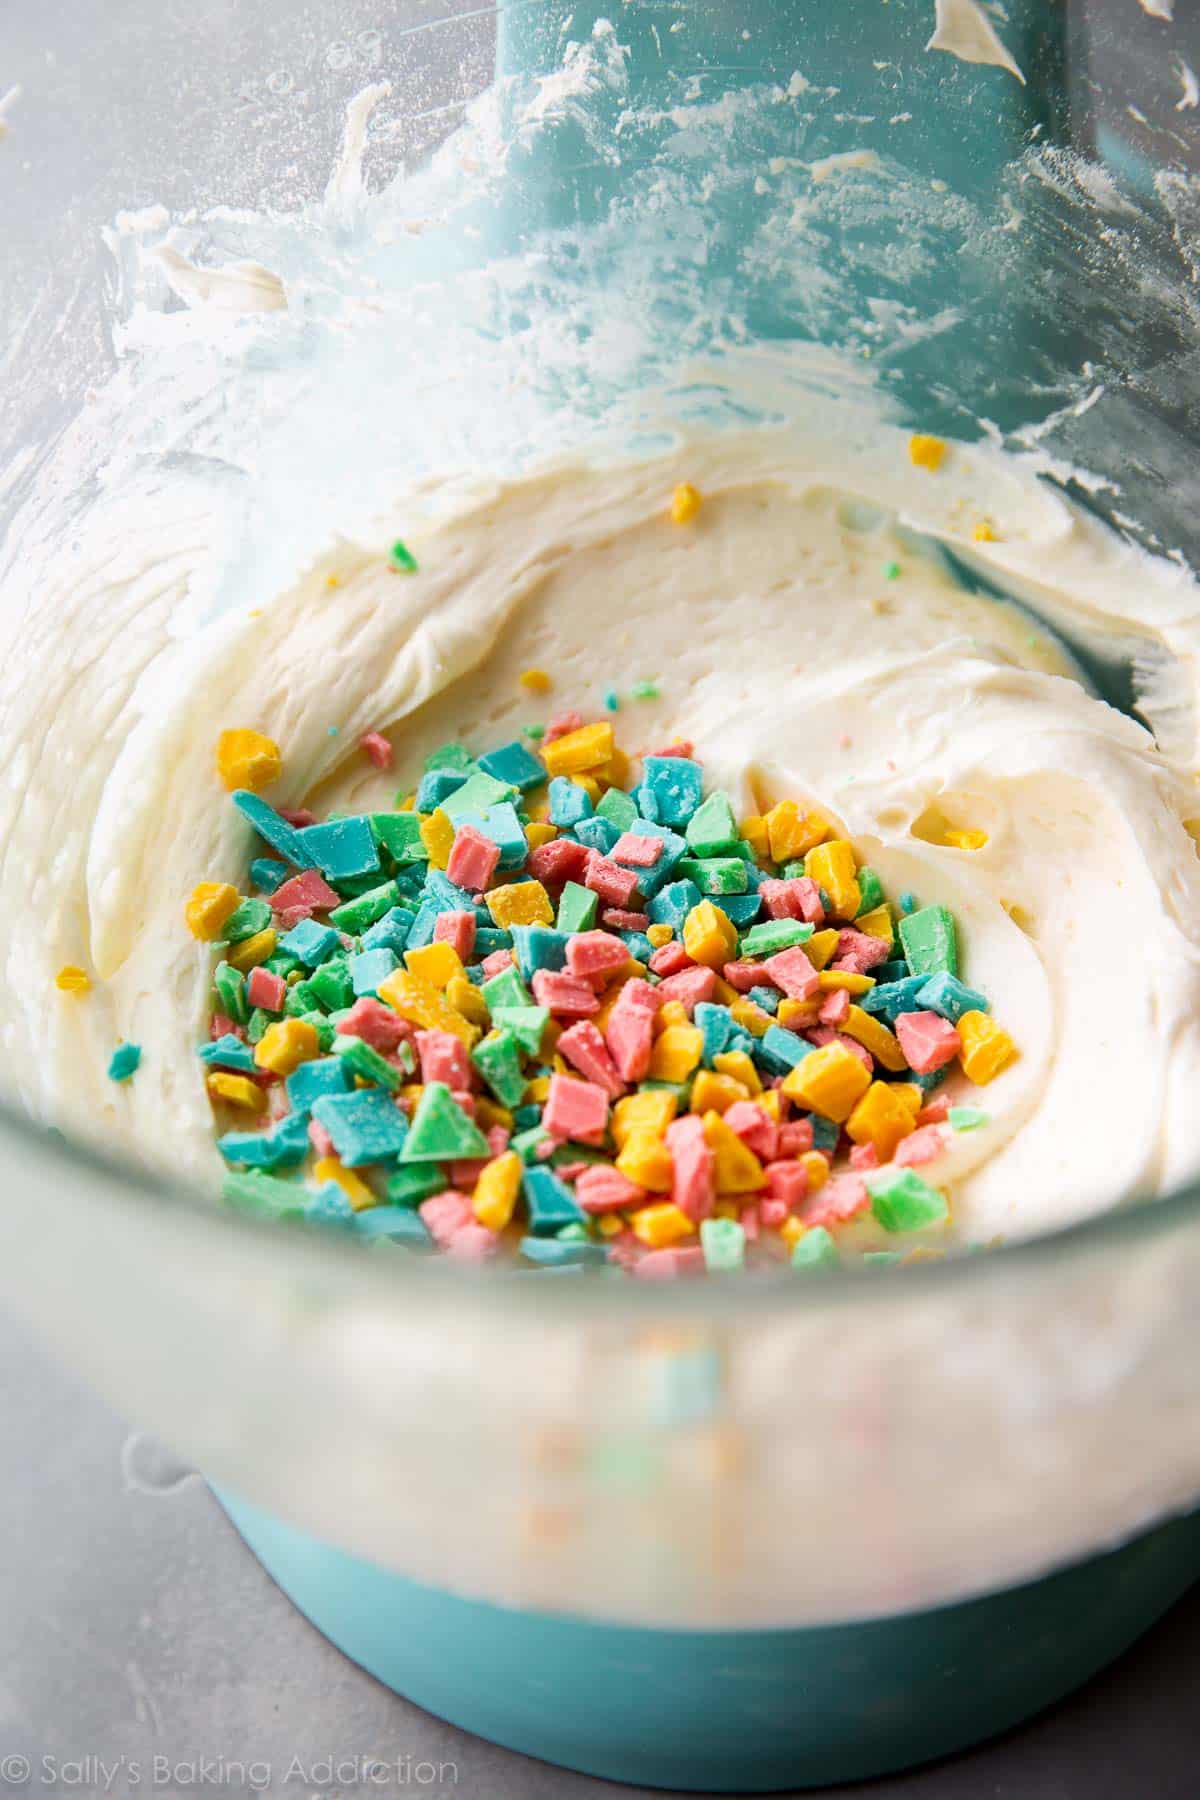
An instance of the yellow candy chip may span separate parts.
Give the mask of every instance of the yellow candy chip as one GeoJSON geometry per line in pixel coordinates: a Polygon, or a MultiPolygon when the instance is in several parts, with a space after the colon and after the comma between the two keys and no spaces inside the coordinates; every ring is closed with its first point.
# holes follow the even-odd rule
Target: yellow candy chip
{"type": "Polygon", "coordinates": [[[638,1239],[652,1249],[666,1247],[694,1233],[697,1228],[692,1220],[671,1202],[644,1206],[631,1215],[631,1228],[638,1239]]]}
{"type": "Polygon", "coordinates": [[[649,1071],[650,1078],[675,1083],[684,1083],[699,1064],[703,1050],[704,1039],[701,1031],[687,1023],[669,1025],[654,1042],[649,1071]]]}
{"type": "Polygon", "coordinates": [[[829,991],[842,990],[854,995],[864,994],[876,985],[875,977],[851,971],[833,970],[826,970],[821,972],[819,979],[821,989],[829,991]]]}
{"type": "Polygon", "coordinates": [[[526,691],[536,693],[544,693],[550,691],[553,685],[551,676],[544,670],[540,668],[530,668],[523,671],[519,677],[519,683],[526,691]]]}
{"type": "Polygon", "coordinates": [[[90,991],[92,984],[90,978],[83,969],[75,965],[67,964],[60,968],[55,977],[55,986],[62,991],[82,994],[90,991]]]}
{"type": "Polygon", "coordinates": [[[927,1100],[924,1091],[914,1082],[889,1084],[892,1094],[904,1104],[914,1117],[921,1111],[927,1100]]]}
{"type": "Polygon", "coordinates": [[[802,1032],[816,1027],[820,1024],[819,1009],[822,1002],[819,997],[804,1001],[784,998],[780,1003],[776,1017],[777,1023],[787,1029],[797,1032],[802,1032]]]}
{"type": "Polygon", "coordinates": [[[490,1015],[486,1001],[476,986],[464,975],[454,975],[446,984],[445,992],[448,1003],[469,1022],[478,1027],[486,1028],[490,1022],[490,1015]]]}
{"type": "Polygon", "coordinates": [[[550,1079],[548,1075],[532,1078],[527,1084],[523,1097],[524,1103],[543,1105],[548,1100],[550,1079]]]}
{"type": "Polygon", "coordinates": [[[961,1016],[957,1025],[962,1045],[960,1061],[964,1074],[975,1085],[986,1085],[1019,1054],[1010,1035],[987,1014],[979,1011],[969,1011],[961,1016]]]}
{"type": "Polygon", "coordinates": [[[530,849],[538,848],[555,839],[558,834],[558,828],[549,822],[533,821],[525,829],[526,840],[530,849]]]}
{"type": "Polygon", "coordinates": [[[782,1122],[782,1106],[781,1095],[777,1089],[769,1089],[754,1095],[756,1102],[774,1122],[778,1123],[782,1122]]]}
{"type": "Polygon", "coordinates": [[[886,903],[859,917],[854,921],[854,929],[867,935],[877,937],[890,945],[894,943],[894,926],[890,910],[886,903]]]}
{"type": "Polygon", "coordinates": [[[260,1112],[267,1106],[268,1098],[266,1091],[246,1076],[224,1071],[213,1071],[206,1077],[206,1087],[211,1097],[236,1107],[253,1112],[260,1112]]]}
{"type": "Polygon", "coordinates": [[[688,524],[696,517],[702,506],[702,497],[698,489],[690,483],[681,483],[676,486],[672,494],[671,509],[671,520],[678,525],[688,524]]]}
{"type": "Polygon", "coordinates": [[[836,952],[840,933],[835,929],[825,929],[815,932],[803,947],[812,965],[819,970],[824,970],[836,952]]]}
{"type": "Polygon", "coordinates": [[[428,945],[407,951],[404,958],[406,967],[412,975],[438,989],[445,990],[452,979],[465,978],[465,971],[458,953],[449,943],[434,941],[428,945]]]}
{"type": "Polygon", "coordinates": [[[237,890],[231,883],[201,882],[193,891],[185,907],[185,918],[189,931],[198,940],[211,942],[220,938],[226,921],[238,906],[240,898],[237,890]]]}
{"type": "Polygon", "coordinates": [[[599,780],[591,774],[581,774],[574,778],[575,782],[588,796],[594,807],[602,797],[602,792],[599,780]]]}
{"type": "Polygon", "coordinates": [[[495,925],[503,930],[515,925],[554,925],[554,913],[550,898],[540,882],[530,881],[499,887],[486,894],[485,901],[495,925]]]}
{"type": "Polygon", "coordinates": [[[476,1181],[473,1197],[473,1209],[475,1218],[489,1229],[497,1232],[501,1231],[510,1223],[521,1188],[524,1164],[517,1152],[507,1151],[484,1166],[476,1181]]]}
{"type": "Polygon", "coordinates": [[[374,1206],[378,1203],[377,1195],[354,1171],[345,1167],[336,1157],[330,1156],[318,1159],[313,1168],[313,1174],[318,1182],[332,1181],[342,1190],[353,1210],[358,1211],[374,1206]]]}
{"type": "Polygon", "coordinates": [[[809,852],[828,838],[832,828],[830,822],[817,812],[803,813],[792,800],[785,800],[774,806],[765,818],[768,835],[771,860],[782,862],[808,856],[809,852]]]}
{"type": "Polygon", "coordinates": [[[650,1130],[636,1129],[629,1133],[616,1159],[616,1166],[630,1181],[651,1192],[665,1192],[671,1189],[673,1175],[673,1163],[670,1151],[664,1141],[650,1130]]]}
{"type": "Polygon", "coordinates": [[[713,989],[713,1001],[718,1004],[730,1006],[743,997],[737,989],[718,975],[713,989]]]}
{"type": "Polygon", "coordinates": [[[730,1012],[735,1022],[742,1026],[757,1038],[762,1038],[774,1022],[772,1016],[744,996],[740,996],[730,1004],[730,1012]]]}
{"type": "Polygon", "coordinates": [[[863,1045],[883,1068],[892,1073],[900,1073],[908,1068],[907,1060],[894,1033],[884,1023],[852,1003],[846,1021],[839,1027],[843,1033],[863,1045]]]}
{"type": "Polygon", "coordinates": [[[276,932],[273,927],[269,927],[241,941],[230,949],[227,959],[232,966],[243,973],[264,962],[274,954],[276,946],[276,932]]]}
{"type": "Polygon", "coordinates": [[[624,789],[630,786],[632,769],[628,756],[620,747],[615,745],[612,756],[606,764],[595,771],[596,779],[607,787],[615,786],[624,789]]]}
{"type": "Polygon", "coordinates": [[[652,1025],[656,1035],[660,1034],[671,1026],[688,1025],[690,1021],[686,1009],[679,1001],[670,1001],[663,1004],[653,1018],[652,1025]]]}
{"type": "Polygon", "coordinates": [[[808,1177],[808,1194],[816,1193],[830,1179],[830,1169],[827,1160],[819,1151],[813,1150],[803,1154],[797,1159],[806,1170],[808,1177]]]}
{"type": "Polygon", "coordinates": [[[947,448],[946,442],[937,436],[921,433],[911,435],[909,442],[910,459],[913,465],[924,468],[932,472],[940,468],[945,456],[947,448]]]}
{"type": "Polygon", "coordinates": [[[227,790],[247,789],[259,793],[278,779],[282,768],[280,752],[273,740],[251,729],[231,729],[222,732],[218,738],[216,756],[218,773],[227,790]]]}
{"type": "Polygon", "coordinates": [[[672,941],[674,935],[672,926],[665,923],[651,923],[647,929],[646,935],[653,948],[658,949],[672,941]]]}
{"type": "Polygon", "coordinates": [[[789,1072],[783,1083],[783,1092],[804,1107],[839,1123],[844,1122],[871,1084],[871,1077],[860,1058],[835,1041],[817,1049],[789,1072]]]}
{"type": "Polygon", "coordinates": [[[752,1098],[752,1090],[741,1081],[731,1075],[702,1070],[697,1075],[693,1084],[690,1099],[690,1110],[694,1113],[705,1114],[711,1111],[721,1115],[735,1102],[752,1098]]]}
{"type": "Polygon", "coordinates": [[[410,971],[397,969],[379,984],[377,991],[379,998],[400,1016],[421,1028],[451,1032],[470,1049],[480,1036],[478,1028],[467,1020],[448,1000],[445,994],[410,971]]]}
{"type": "Polygon", "coordinates": [[[977,522],[972,531],[972,539],[977,542],[993,542],[998,541],[997,534],[989,523],[981,520],[977,522]]]}
{"type": "Polygon", "coordinates": [[[510,1131],[513,1127],[513,1118],[510,1109],[484,1095],[477,1095],[475,1102],[475,1121],[484,1132],[498,1126],[510,1131]]]}
{"type": "Polygon", "coordinates": [[[319,1038],[315,1027],[306,1021],[294,1017],[269,1024],[254,1051],[254,1059],[257,1066],[285,1077],[289,1075],[301,1064],[318,1056],[320,1052],[319,1038]]]}
{"type": "Polygon", "coordinates": [[[806,874],[829,894],[834,917],[853,921],[861,906],[861,892],[857,879],[857,862],[852,845],[845,839],[836,839],[818,846],[805,856],[806,874]]]}
{"type": "Polygon", "coordinates": [[[449,818],[440,807],[433,812],[421,818],[419,833],[432,867],[443,871],[447,866],[454,841],[455,829],[449,818]]]}
{"type": "Polygon", "coordinates": [[[713,1153],[715,1186],[719,1194],[754,1192],[763,1186],[765,1178],[762,1163],[732,1130],[718,1111],[712,1109],[703,1115],[704,1141],[713,1153]]]}
{"type": "Polygon", "coordinates": [[[946,827],[943,833],[943,844],[961,850],[972,851],[984,847],[988,841],[988,834],[984,831],[977,829],[946,827]]]}
{"type": "Polygon", "coordinates": [[[683,936],[685,949],[694,962],[718,969],[733,958],[737,945],[737,932],[725,913],[711,901],[704,900],[690,911],[685,921],[683,936]]]}
{"type": "Polygon", "coordinates": [[[666,1089],[638,1091],[617,1101],[612,1111],[611,1122],[612,1136],[618,1150],[622,1149],[632,1134],[639,1131],[661,1137],[677,1114],[678,1100],[675,1094],[666,1089]]]}
{"type": "Polygon", "coordinates": [[[718,1053],[713,1057],[713,1065],[716,1072],[730,1077],[746,1086],[751,1093],[757,1095],[761,1092],[761,1081],[757,1070],[751,1057],[744,1051],[718,1053]]]}
{"type": "Polygon", "coordinates": [[[577,775],[594,771],[611,761],[613,754],[613,729],[611,724],[602,722],[585,726],[541,746],[540,754],[550,776],[577,775]]]}
{"type": "Polygon", "coordinates": [[[790,1250],[805,1234],[806,1228],[798,1218],[790,1215],[779,1229],[779,1235],[790,1250]]]}
{"type": "Polygon", "coordinates": [[[846,1120],[846,1130],[854,1143],[874,1145],[881,1162],[889,1162],[900,1142],[914,1130],[914,1118],[911,1112],[887,1084],[877,1081],[872,1083],[846,1120]]]}
{"type": "Polygon", "coordinates": [[[760,861],[770,859],[770,847],[768,823],[767,818],[757,815],[751,815],[741,821],[739,827],[739,835],[749,844],[760,861]]]}

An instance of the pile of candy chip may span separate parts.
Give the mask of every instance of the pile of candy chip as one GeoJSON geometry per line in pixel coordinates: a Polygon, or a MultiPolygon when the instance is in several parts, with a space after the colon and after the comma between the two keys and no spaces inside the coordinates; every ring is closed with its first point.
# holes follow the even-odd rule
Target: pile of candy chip
{"type": "MultiPolygon", "coordinates": [[[[702,766],[685,742],[643,755],[637,777],[608,723],[564,713],[536,733],[537,755],[517,740],[478,755],[451,743],[429,757],[418,786],[391,811],[326,819],[275,810],[257,791],[280,773],[276,746],[253,731],[223,733],[217,762],[234,801],[269,851],[250,866],[255,895],[204,882],[186,907],[193,936],[218,946],[210,1040],[198,1050],[223,1131],[227,1201],[261,1216],[315,1220],[474,1263],[503,1254],[537,1269],[606,1265],[651,1280],[783,1262],[804,1270],[831,1266],[860,1222],[928,1248],[950,1216],[945,1196],[922,1175],[957,1131],[984,1125],[988,1115],[933,1092],[950,1071],[985,1084],[1017,1054],[983,996],[959,979],[956,923],[948,910],[902,894],[893,910],[878,878],[826,817],[789,799],[740,822],[726,793],[704,790],[702,766]]],[[[361,748],[379,769],[391,765],[391,742],[371,732],[361,748]]]]}

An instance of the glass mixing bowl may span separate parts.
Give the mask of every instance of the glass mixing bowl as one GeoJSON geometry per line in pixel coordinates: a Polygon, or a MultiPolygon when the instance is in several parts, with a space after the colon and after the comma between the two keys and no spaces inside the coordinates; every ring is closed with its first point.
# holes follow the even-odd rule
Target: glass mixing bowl
{"type": "MultiPolygon", "coordinates": [[[[19,84],[0,149],[8,250],[0,286],[8,358],[0,408],[7,567],[38,530],[66,531],[96,487],[218,453],[203,401],[216,387],[255,429],[253,507],[242,505],[206,607],[235,604],[333,523],[348,495],[313,478],[352,464],[355,431],[391,420],[377,485],[431,468],[505,473],[557,450],[621,435],[645,454],[679,421],[744,425],[846,398],[853,368],[869,369],[892,419],[1040,451],[1047,475],[1151,546],[1195,560],[1198,331],[1190,233],[1195,117],[1174,28],[1132,7],[1020,3],[998,28],[1026,78],[926,50],[933,0],[840,8],[670,0],[575,5],[328,4],[242,9],[218,0],[116,0],[94,18],[52,0],[5,22],[7,70],[19,84]],[[347,366],[342,421],[293,407],[285,363],[253,341],[227,357],[201,334],[155,361],[186,308],[150,252],[164,241],[200,268],[252,256],[298,284],[315,238],[324,261],[294,330],[320,359],[346,300],[382,297],[388,354],[347,366]],[[794,202],[815,161],[852,152],[865,173],[800,218],[794,202]],[[156,433],[166,378],[189,382],[198,418],[156,433]],[[771,399],[747,410],[736,380],[750,366],[771,399]],[[368,134],[364,181],[354,154],[355,118],[368,134]],[[404,335],[385,304],[402,291],[404,335]]],[[[233,1215],[6,1109],[0,1131],[0,1290],[11,1307],[131,1415],[196,1461],[228,1497],[374,1569],[525,1617],[561,1617],[720,1644],[726,1672],[741,1636],[913,1618],[1033,1582],[1189,1511],[1200,1494],[1200,1375],[1193,1360],[1200,1289],[1200,1210],[1194,1190],[1116,1211],[1050,1237],[903,1271],[845,1270],[825,1281],[656,1285],[501,1277],[492,1281],[233,1215]]],[[[1092,1657],[1038,1677],[1048,1699],[1144,1624],[1200,1566],[1195,1540],[1171,1538],[1170,1573],[1121,1575],[1134,1600],[1092,1657]]],[[[677,1780],[679,1765],[585,1754],[483,1719],[496,1736],[612,1773],[677,1780]]],[[[1100,690],[1128,703],[1138,645],[1086,646],[1100,690]]],[[[945,1721],[913,1754],[959,1742],[978,1728],[945,1721]]],[[[849,1774],[910,1756],[895,1749],[835,1764],[849,1774]]]]}

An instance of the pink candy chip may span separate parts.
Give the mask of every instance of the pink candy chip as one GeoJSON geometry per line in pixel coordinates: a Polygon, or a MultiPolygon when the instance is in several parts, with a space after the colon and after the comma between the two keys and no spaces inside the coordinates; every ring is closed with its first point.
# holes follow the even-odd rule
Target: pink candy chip
{"type": "Polygon", "coordinates": [[[307,1129],[309,1140],[316,1154],[321,1157],[327,1157],[335,1154],[333,1141],[328,1132],[316,1119],[310,1119],[307,1129]]]}
{"type": "Polygon", "coordinates": [[[356,1036],[373,1048],[385,1054],[396,1050],[402,1042],[412,1037],[413,1033],[411,1025],[397,1016],[390,1008],[372,997],[359,998],[339,1023],[338,1030],[342,1035],[356,1036]]]}
{"type": "Polygon", "coordinates": [[[471,1072],[466,1048],[456,1035],[438,1030],[422,1030],[415,1033],[422,1083],[442,1082],[454,1090],[466,1091],[469,1087],[471,1072]]]}
{"type": "Polygon", "coordinates": [[[849,993],[844,989],[835,989],[827,994],[820,1004],[818,1015],[820,1022],[825,1025],[836,1026],[842,1025],[849,1015],[850,1001],[849,993]]]}
{"type": "Polygon", "coordinates": [[[636,1279],[655,1281],[667,1281],[704,1276],[707,1270],[703,1248],[696,1247],[661,1249],[647,1252],[632,1267],[631,1272],[636,1279]]]}
{"type": "Polygon", "coordinates": [[[879,1155],[874,1143],[867,1143],[853,1146],[849,1155],[849,1164],[851,1169],[857,1171],[873,1170],[879,1167],[879,1155]]]}
{"type": "Polygon", "coordinates": [[[615,930],[644,931],[650,923],[649,916],[645,913],[612,908],[608,908],[601,915],[602,924],[615,930]]]}
{"type": "Polygon", "coordinates": [[[483,892],[499,864],[500,847],[470,824],[463,824],[457,829],[447,864],[446,873],[449,880],[459,887],[474,893],[483,892]]]}
{"type": "Polygon", "coordinates": [[[820,989],[819,974],[801,946],[793,946],[768,958],[761,966],[763,976],[789,998],[800,1000],[808,999],[820,989]]]}
{"type": "Polygon", "coordinates": [[[608,1098],[603,1089],[590,1082],[556,1074],[550,1077],[548,1097],[542,1114],[542,1124],[551,1135],[562,1140],[595,1144],[602,1143],[608,1116],[608,1098]]]}
{"type": "Polygon", "coordinates": [[[664,979],[656,990],[662,1004],[673,1001],[683,1005],[690,1016],[697,1004],[711,1000],[716,985],[716,974],[713,969],[703,966],[695,966],[681,971],[664,979]]]}
{"type": "Polygon", "coordinates": [[[761,1160],[769,1161],[777,1154],[777,1127],[766,1112],[752,1101],[736,1101],[725,1111],[724,1122],[761,1160]]]}
{"type": "Polygon", "coordinates": [[[616,1068],[625,1082],[635,1082],[644,1079],[649,1069],[653,1046],[653,1010],[641,1005],[625,1001],[624,996],[610,1015],[606,1031],[607,1044],[616,1068]]]}
{"type": "Polygon", "coordinates": [[[772,1199],[784,1202],[786,1211],[790,1212],[806,1198],[808,1189],[808,1172],[804,1165],[794,1161],[769,1162],[766,1168],[767,1190],[772,1199]]]}
{"type": "Polygon", "coordinates": [[[584,884],[608,904],[623,908],[628,908],[639,886],[636,870],[625,869],[609,858],[593,854],[591,861],[584,879],[584,884]]]}
{"type": "Polygon", "coordinates": [[[779,879],[764,881],[759,890],[760,898],[768,917],[774,919],[790,918],[820,927],[824,922],[825,915],[816,883],[805,876],[786,880],[779,879]]]}
{"type": "Polygon", "coordinates": [[[699,1116],[692,1114],[675,1120],[667,1127],[666,1141],[672,1157],[673,1170],[671,1195],[673,1202],[689,1219],[698,1222],[710,1216],[715,1202],[714,1157],[705,1140],[703,1121],[699,1116]]]}
{"type": "Polygon", "coordinates": [[[497,1254],[501,1241],[498,1235],[473,1219],[451,1235],[443,1247],[449,1257],[456,1260],[477,1263],[489,1260],[497,1254]]]}
{"type": "Polygon", "coordinates": [[[382,771],[392,767],[393,757],[393,748],[389,741],[380,733],[372,731],[365,734],[360,740],[360,747],[374,766],[382,771]]]}
{"type": "Polygon", "coordinates": [[[282,977],[260,966],[256,966],[250,972],[247,985],[247,998],[251,1007],[261,1007],[268,1011],[279,1012],[283,1007],[287,992],[286,984],[282,977]]]}
{"type": "Polygon", "coordinates": [[[502,948],[490,953],[481,963],[481,967],[485,980],[489,980],[514,964],[514,957],[510,950],[502,948]]]}
{"type": "Polygon", "coordinates": [[[532,849],[527,859],[527,871],[538,881],[552,885],[561,884],[569,880],[581,883],[596,853],[587,846],[566,838],[558,838],[532,849]]]}
{"type": "Polygon", "coordinates": [[[330,910],[341,905],[341,898],[316,870],[307,870],[284,882],[268,899],[274,912],[285,912],[293,908],[306,908],[310,910],[330,910]]]}
{"type": "Polygon", "coordinates": [[[961,1039],[957,1030],[942,1016],[931,1010],[899,1014],[896,1021],[896,1034],[909,1066],[917,1073],[926,1074],[942,1068],[957,1056],[961,1048],[961,1039]]]}
{"type": "Polygon", "coordinates": [[[694,965],[682,943],[673,940],[654,950],[648,965],[651,971],[660,976],[667,977],[694,965]]]}
{"type": "Polygon", "coordinates": [[[609,1099],[618,1099],[625,1093],[625,1085],[601,1033],[591,1021],[581,1020],[561,1034],[557,1046],[557,1051],[587,1079],[603,1089],[609,1099]]]}
{"type": "Polygon", "coordinates": [[[807,1226],[845,1223],[868,1208],[870,1198],[865,1182],[859,1174],[853,1172],[832,1178],[803,1203],[800,1215],[807,1226]]]}
{"type": "Polygon", "coordinates": [[[624,967],[629,960],[629,952],[624,943],[607,932],[599,930],[574,933],[569,939],[566,958],[569,975],[583,981],[603,981],[624,967]]]}
{"type": "Polygon", "coordinates": [[[464,1194],[451,1187],[427,1199],[418,1208],[420,1217],[437,1244],[444,1249],[448,1246],[456,1234],[474,1221],[472,1201],[464,1194]]]}
{"type": "Polygon", "coordinates": [[[584,726],[585,722],[581,713],[571,710],[552,715],[546,727],[544,742],[553,742],[558,738],[580,729],[584,726]]]}
{"type": "Polygon", "coordinates": [[[756,986],[767,985],[763,965],[748,961],[733,961],[725,964],[722,970],[723,979],[740,993],[746,993],[756,986]]]}
{"type": "Polygon", "coordinates": [[[612,848],[611,856],[614,861],[640,868],[651,868],[659,861],[664,847],[663,840],[657,837],[638,834],[634,832],[624,832],[612,848]]]}
{"type": "Polygon", "coordinates": [[[782,1157],[793,1157],[805,1154],[813,1149],[813,1127],[810,1119],[797,1119],[783,1122],[778,1129],[778,1154],[782,1157]]]}
{"type": "Polygon", "coordinates": [[[928,1124],[917,1129],[901,1141],[894,1152],[893,1161],[900,1166],[917,1166],[933,1161],[943,1153],[944,1145],[943,1135],[936,1124],[928,1124]]]}
{"type": "Polygon", "coordinates": [[[891,946],[884,940],[861,932],[852,928],[845,928],[839,932],[837,953],[832,966],[842,971],[864,974],[891,956],[891,946]]]}
{"type": "Polygon", "coordinates": [[[459,910],[443,912],[436,917],[434,928],[434,941],[449,943],[465,964],[469,960],[474,946],[476,927],[476,919],[473,913],[459,910]]]}
{"type": "Polygon", "coordinates": [[[584,1211],[591,1215],[636,1208],[645,1202],[645,1190],[630,1181],[614,1166],[602,1164],[587,1165],[575,1182],[575,1197],[584,1211]]]}
{"type": "Polygon", "coordinates": [[[600,1002],[594,990],[584,981],[565,973],[540,969],[532,976],[532,986],[535,999],[539,1005],[547,1008],[558,1018],[570,1019],[588,1017],[599,1011],[600,1002]]]}

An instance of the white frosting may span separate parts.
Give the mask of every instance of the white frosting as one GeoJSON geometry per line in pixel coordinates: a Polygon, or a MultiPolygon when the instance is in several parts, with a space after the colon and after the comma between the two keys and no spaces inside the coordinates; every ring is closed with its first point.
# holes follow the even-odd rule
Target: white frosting
{"type": "Polygon", "coordinates": [[[998,35],[991,21],[977,0],[935,0],[936,9],[935,30],[925,49],[944,51],[970,63],[994,65],[1005,69],[1024,85],[1025,78],[1020,68],[998,35]]]}
{"type": "Polygon", "coordinates": [[[936,476],[910,467],[902,434],[881,427],[873,443],[835,465],[783,434],[700,439],[671,459],[591,468],[560,466],[505,486],[425,494],[425,525],[400,510],[356,543],[341,542],[259,608],[199,623],[188,596],[204,590],[215,522],[200,503],[150,495],[93,517],[89,533],[36,578],[30,608],[0,657],[0,710],[7,742],[0,896],[11,929],[2,1017],[4,1071],[36,1113],[124,1139],[136,1153],[212,1182],[219,1164],[195,1044],[203,1037],[212,952],[187,937],[182,906],[199,879],[245,881],[250,839],[214,772],[214,741],[225,726],[256,726],[279,742],[285,767],[274,802],[350,809],[384,804],[432,746],[456,736],[479,748],[515,735],[537,709],[516,678],[531,663],[554,671],[555,703],[598,712],[604,688],[657,677],[662,698],[622,710],[619,737],[632,752],[680,734],[747,810],[784,794],[815,798],[840,819],[889,888],[948,903],[961,923],[964,977],[985,989],[1022,1055],[981,1097],[992,1123],[961,1138],[933,1173],[950,1187],[957,1234],[971,1241],[1040,1229],[1185,1178],[1200,1160],[1200,1118],[1191,1100],[1200,1071],[1200,867],[1187,830],[1193,785],[1158,754],[1147,731],[1086,694],[1056,646],[1019,610],[964,593],[893,515],[932,531],[1037,595],[1060,622],[1122,635],[1135,609],[1143,628],[1195,644],[1196,590],[1178,567],[1145,559],[994,451],[954,448],[936,476]],[[694,480],[707,497],[697,525],[681,531],[666,520],[666,498],[676,479],[694,480]],[[396,774],[380,776],[356,747],[363,732],[395,726],[396,774]],[[137,1078],[119,1088],[105,1078],[109,1052],[122,1036],[144,1049],[137,1078]],[[988,831],[987,847],[970,853],[926,841],[941,820],[988,831]],[[98,985],[84,1000],[52,990],[53,973],[65,961],[91,968],[98,985]],[[414,578],[391,572],[386,549],[401,527],[421,560],[414,578]],[[999,541],[974,543],[973,528],[986,516],[999,541]]]}

